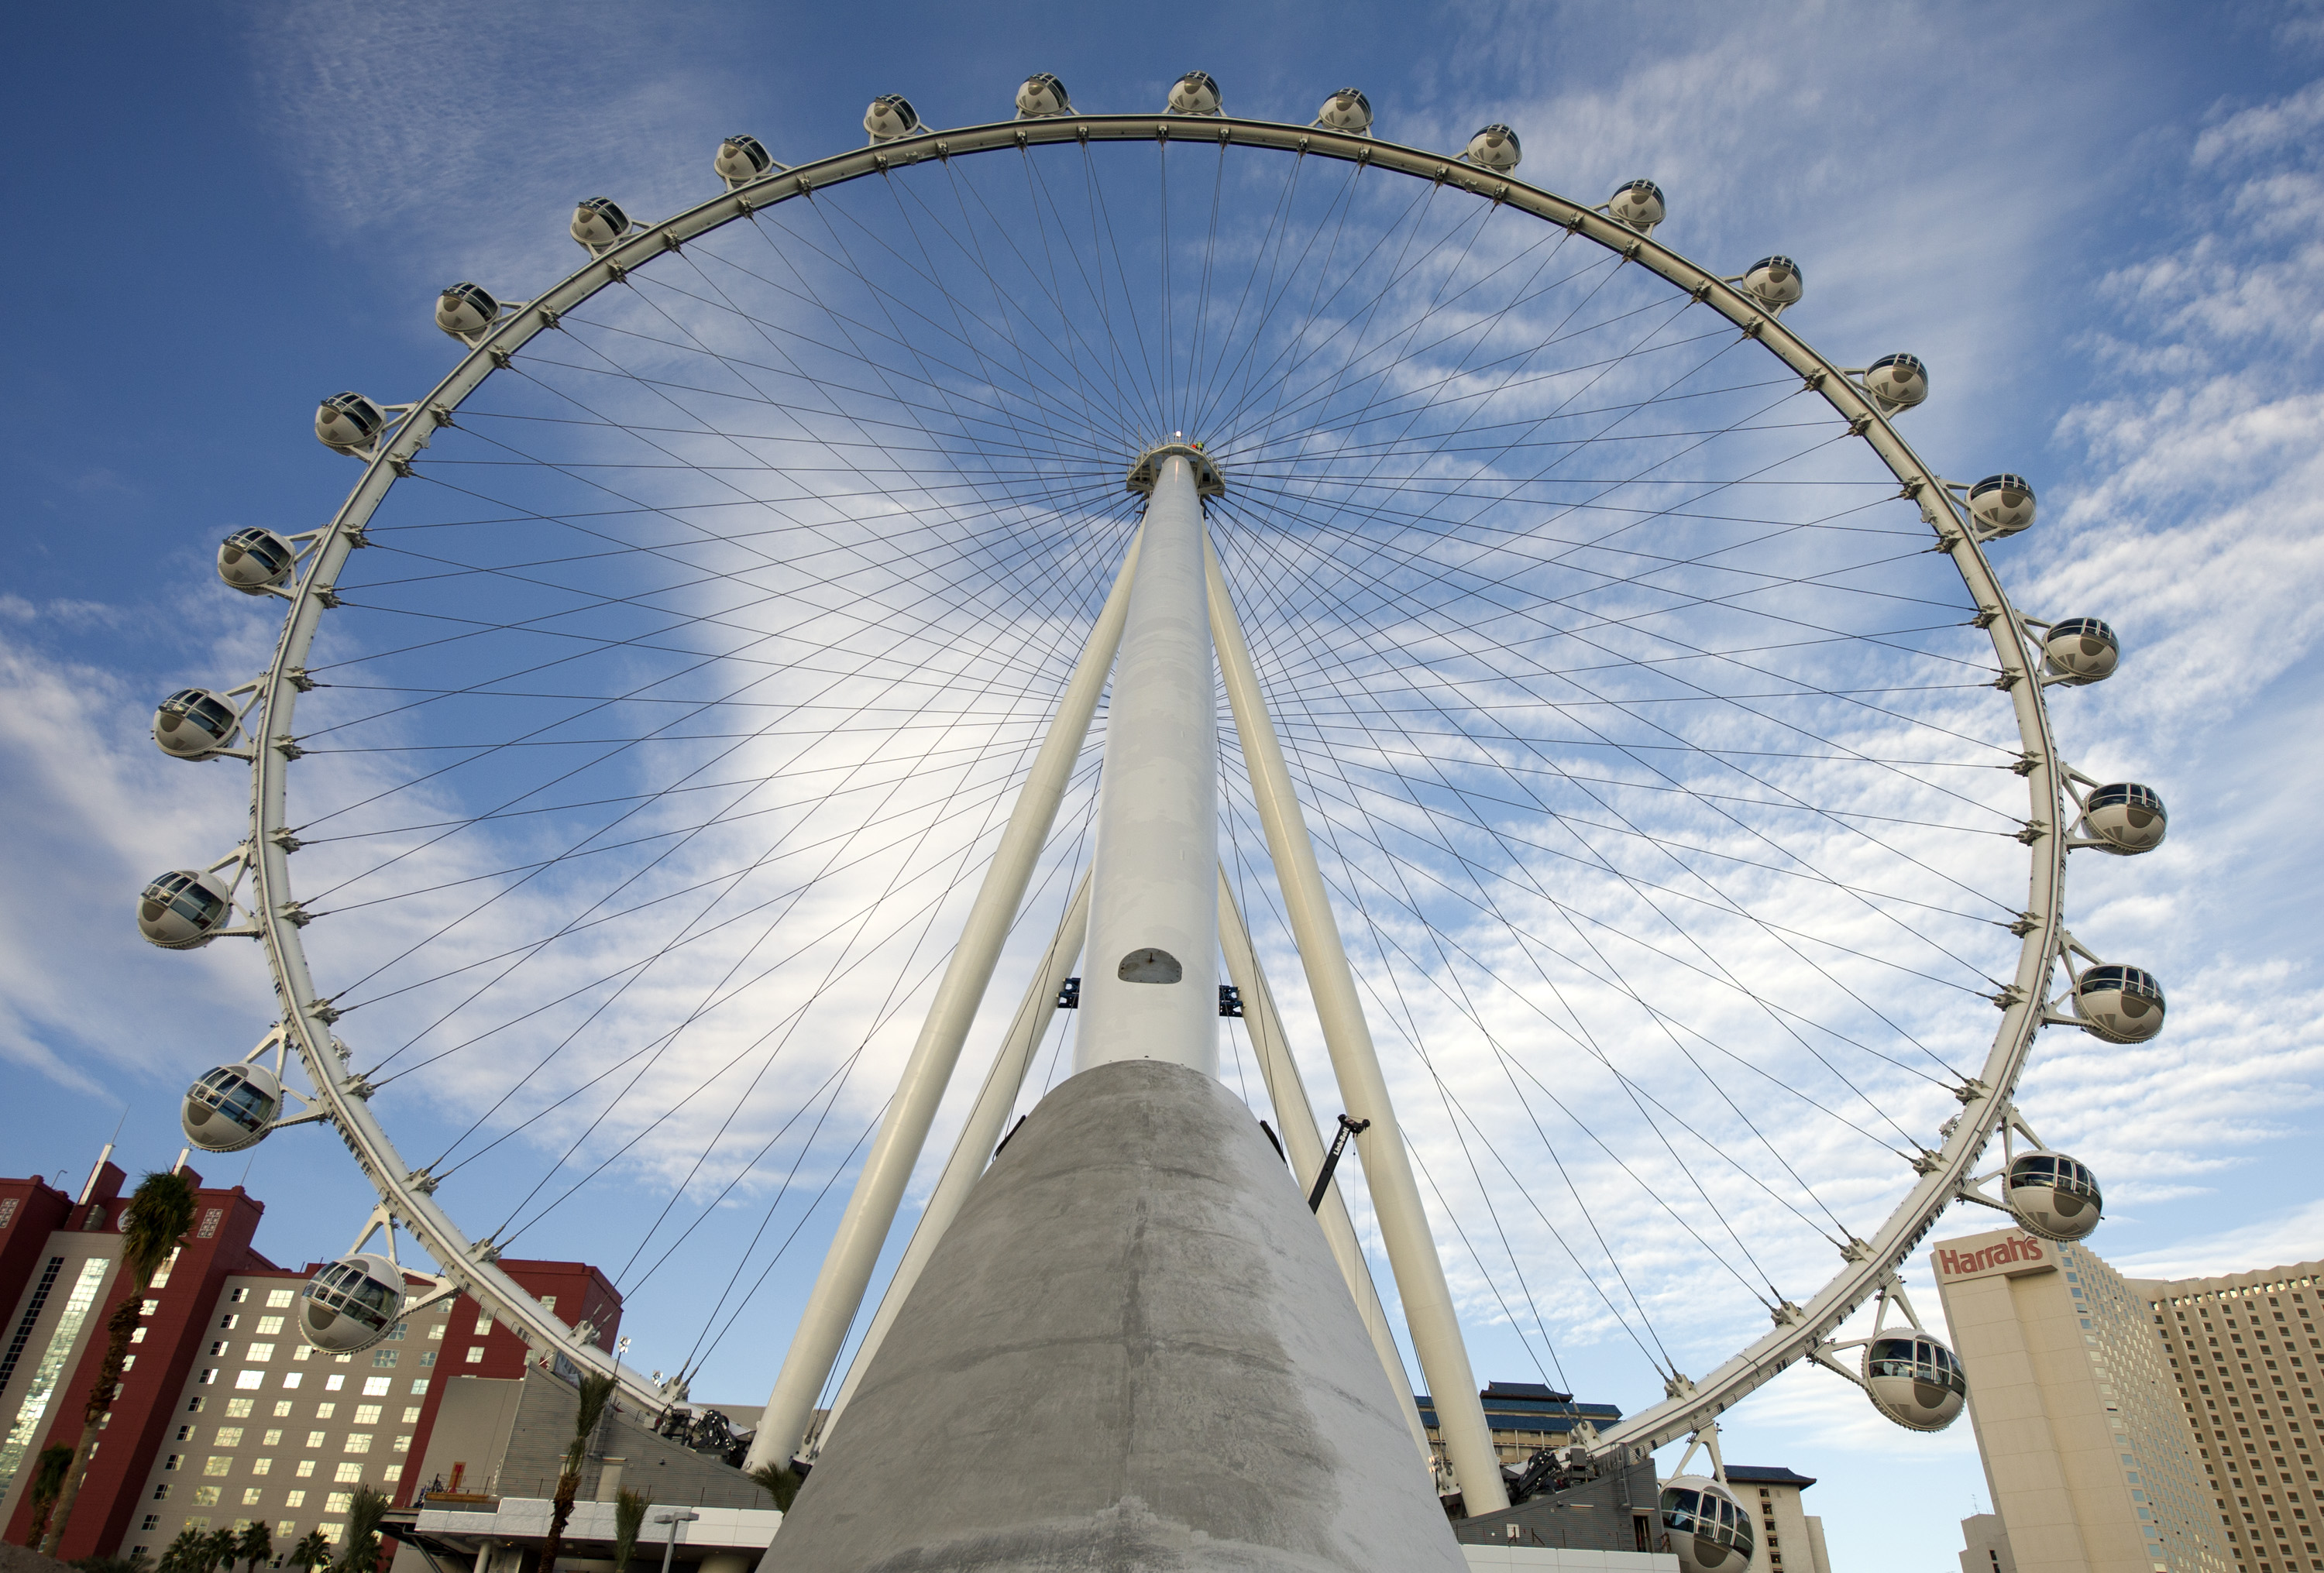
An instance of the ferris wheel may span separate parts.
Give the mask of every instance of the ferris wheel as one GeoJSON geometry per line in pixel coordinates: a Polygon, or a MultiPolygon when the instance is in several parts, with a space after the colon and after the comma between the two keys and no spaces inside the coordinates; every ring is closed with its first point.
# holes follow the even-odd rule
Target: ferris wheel
{"type": "MultiPolygon", "coordinates": [[[[2077,772],[2052,737],[2049,694],[2112,676],[2120,647],[2103,621],[2015,607],[1987,549],[2034,524],[2035,487],[2014,472],[1948,481],[1898,435],[1932,379],[1914,355],[1856,345],[1830,360],[1796,334],[1805,274],[1787,255],[1701,265],[1657,237],[1684,209],[1643,178],[1588,201],[1527,183],[1517,132],[1489,124],[1455,157],[1387,141],[1360,91],[1333,93],[1311,123],[1238,117],[1196,71],[1153,114],[1082,114],[1054,76],[1029,78],[1010,119],[934,132],[896,95],[872,103],[865,146],[788,167],[746,134],[715,149],[716,191],[654,224],[593,196],[571,217],[584,264],[525,301],[462,281],[435,307],[460,356],[423,397],[324,399],[314,433],[362,473],[329,520],[236,529],[217,553],[226,585],[282,604],[267,669],[166,699],[153,736],[173,758],[247,765],[250,820],[228,851],[150,884],[137,922],[158,946],[256,939],[282,1009],[252,1051],[188,1090],[188,1137],[228,1152],[302,1122],[333,1125],[380,1199],[349,1250],[305,1292],[301,1334],[326,1351],[361,1349],[420,1302],[465,1291],[530,1340],[668,1412],[770,1274],[808,1276],[791,1244],[817,1208],[844,1209],[752,1457],[788,1458],[817,1403],[844,1412],[847,1375],[1018,1111],[1072,1060],[1107,678],[1157,487],[1194,488],[1222,687],[1215,756],[1220,954],[1140,962],[1219,981],[1220,1076],[1270,1123],[1405,1394],[1412,1392],[1374,1274],[1383,1265],[1472,1509],[1501,1491],[1460,1319],[1503,1325],[1551,1376],[1583,1355],[1649,1401],[1583,1447],[1628,1459],[1693,1433],[1797,1361],[1827,1365],[1904,1427],[1950,1424],[1967,1392],[1958,1360],[1914,1315],[1896,1269],[1949,1205],[1985,1204],[2045,1238],[2086,1237],[2103,1205],[2091,1172],[2039,1141],[2012,1094],[2044,1024],[2135,1044],[2162,1028],[2160,985],[2068,932],[2068,855],[2143,853],[2168,823],[2153,790],[2077,772]],[[494,1264],[518,1240],[699,1289],[701,1333],[650,1378],[535,1302],[494,1264]],[[884,1302],[869,1290],[911,1177],[971,1042],[991,1067],[952,1100],[962,1128],[884,1302]],[[398,1232],[426,1252],[438,1288],[410,1296],[398,1232]]],[[[1702,1536],[1749,1534],[1717,1480],[1688,1480],[1702,1536]]]]}

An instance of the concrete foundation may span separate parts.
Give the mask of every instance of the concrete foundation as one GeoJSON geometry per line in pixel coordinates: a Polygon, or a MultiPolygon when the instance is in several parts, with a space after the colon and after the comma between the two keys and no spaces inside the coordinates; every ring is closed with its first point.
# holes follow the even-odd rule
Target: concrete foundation
{"type": "Polygon", "coordinates": [[[1322,1231],[1250,1112],[1210,1077],[1162,1060],[1105,1063],[1071,1078],[1042,1101],[987,1171],[933,1256],[770,1549],[764,1573],[1459,1573],[1465,1567],[1322,1231]]]}

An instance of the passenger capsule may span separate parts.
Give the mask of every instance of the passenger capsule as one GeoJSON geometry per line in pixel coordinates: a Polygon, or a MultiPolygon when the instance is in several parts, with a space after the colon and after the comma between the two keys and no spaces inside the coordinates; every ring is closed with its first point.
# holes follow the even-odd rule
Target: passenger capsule
{"type": "Polygon", "coordinates": [[[138,926],[144,938],[159,947],[176,950],[199,948],[232,921],[233,910],[226,884],[214,873],[180,869],[157,877],[143,890],[138,906],[138,926]]]}
{"type": "Polygon", "coordinates": [[[577,204],[569,225],[569,231],[575,240],[594,252],[613,245],[627,234],[631,226],[626,211],[610,198],[596,197],[586,199],[577,204]]]}
{"type": "Polygon", "coordinates": [[[217,558],[217,572],[226,584],[246,593],[260,594],[288,581],[296,567],[297,552],[290,543],[272,531],[261,527],[245,527],[228,535],[220,545],[217,558]]]}
{"type": "Polygon", "coordinates": [[[912,106],[902,96],[890,94],[878,97],[867,107],[862,123],[871,142],[875,144],[910,135],[921,129],[921,124],[912,106]]]}
{"type": "Polygon", "coordinates": [[[716,173],[731,186],[747,183],[764,175],[773,168],[774,161],[765,146],[755,137],[743,133],[736,133],[723,140],[715,156],[714,166],[716,173]]]}
{"type": "Polygon", "coordinates": [[[1344,87],[1328,98],[1318,112],[1315,124],[1322,128],[1359,135],[1368,134],[1373,122],[1373,113],[1367,97],[1360,89],[1344,87]]]}
{"type": "Polygon", "coordinates": [[[1923,363],[1909,354],[1888,354],[1874,361],[1864,375],[1864,386],[1884,416],[1920,405],[1928,396],[1928,380],[1923,363]]]}
{"type": "Polygon", "coordinates": [[[2136,783],[2113,783],[2094,789],[2084,805],[2084,821],[2091,834],[2104,844],[2107,851],[2125,855],[2134,855],[2153,850],[2163,842],[2167,829],[2167,811],[2159,795],[2151,788],[2136,783]]]}
{"type": "Polygon", "coordinates": [[[1803,294],[1803,275],[1797,263],[1786,256],[1772,255],[1759,260],[1747,269],[1741,282],[1742,290],[1772,311],[1798,303],[1803,294]]]}
{"type": "Polygon", "coordinates": [[[2044,658],[2049,671],[2072,686],[2099,681],[2114,673],[2121,656],[2118,639],[2108,625],[2097,618],[2079,617],[2058,621],[2050,626],[2043,638],[2044,658]]]}
{"type": "Polygon", "coordinates": [[[345,391],[320,401],[314,426],[318,438],[327,446],[342,454],[356,455],[367,447],[385,430],[389,420],[384,411],[372,400],[355,391],[345,391]]]}
{"type": "Polygon", "coordinates": [[[1222,114],[1222,96],[1213,77],[1204,71],[1189,71],[1174,83],[1167,95],[1167,110],[1173,114],[1193,115],[1216,115],[1222,114]]]}
{"type": "Polygon", "coordinates": [[[1617,222],[1643,233],[1648,232],[1665,219],[1666,207],[1664,195],[1654,180],[1642,179],[1629,181],[1615,192],[1607,205],[1609,215],[1617,222]]]}
{"type": "Polygon", "coordinates": [[[181,1108],[181,1127],[189,1143],[206,1151],[228,1154],[253,1145],[264,1136],[282,1105],[281,1084],[271,1070],[254,1063],[215,1067],[198,1079],[187,1091],[181,1108]]]}
{"type": "Polygon", "coordinates": [[[2101,1221],[2102,1196],[2094,1174],[2088,1167],[2064,1154],[2035,1151],[2018,1154],[2012,1162],[2006,1178],[2006,1197],[2009,1209],[2022,1227],[2039,1237],[2056,1241],[2076,1241],[2091,1234],[2101,1221]]]}
{"type": "Polygon", "coordinates": [[[457,338],[477,333],[491,326],[501,313],[498,300],[480,285],[464,281],[447,288],[440,294],[435,311],[435,323],[443,331],[457,338]]]}
{"type": "Polygon", "coordinates": [[[2035,494],[2030,483],[2018,474],[2003,474],[1987,477],[1971,487],[1969,493],[1969,511],[1988,538],[2015,534],[2033,525],[2036,511],[2035,494]]]}
{"type": "Polygon", "coordinates": [[[307,1344],[326,1353],[346,1354],[359,1351],[381,1340],[399,1317],[403,1302],[402,1272],[395,1264],[379,1255],[363,1254],[342,1258],[321,1268],[300,1292],[300,1330],[307,1344]]]}
{"type": "Polygon", "coordinates": [[[171,757],[193,761],[208,760],[230,745],[240,725],[235,709],[224,696],[202,688],[189,688],[173,693],[159,705],[152,725],[152,734],[159,748],[171,757]]]}
{"type": "Polygon", "coordinates": [[[1496,123],[1482,128],[1472,136],[1463,154],[1468,161],[1496,172],[1506,173],[1515,170],[1521,161],[1521,146],[1517,133],[1507,125],[1496,123]]]}
{"type": "Polygon", "coordinates": [[[2085,1030],[2104,1040],[2125,1044],[2142,1043],[2155,1037],[2163,1028],[2166,1007],[2163,991],[2153,975],[2137,968],[2115,963],[2088,968],[2076,983],[2073,1001],[2085,1030]]]}
{"type": "Polygon", "coordinates": [[[1681,1573],[1744,1573],[1754,1559],[1757,1536],[1753,1519],[1727,1487],[1708,1476],[1679,1476],[1665,1484],[1659,1495],[1659,1514],[1665,1550],[1676,1559],[1681,1573]]]}
{"type": "Polygon", "coordinates": [[[1072,114],[1072,108],[1066,88],[1056,75],[1044,72],[1029,76],[1019,88],[1015,99],[1018,118],[1041,118],[1072,114]]]}
{"type": "Polygon", "coordinates": [[[1863,1368],[1866,1383],[1876,1409],[1893,1421],[1909,1429],[1929,1432],[1943,1429],[1957,1419],[1966,1403],[1968,1382],[1960,1360],[1946,1345],[1923,1331],[1907,1330],[1875,1338],[1867,1345],[1863,1368]]]}

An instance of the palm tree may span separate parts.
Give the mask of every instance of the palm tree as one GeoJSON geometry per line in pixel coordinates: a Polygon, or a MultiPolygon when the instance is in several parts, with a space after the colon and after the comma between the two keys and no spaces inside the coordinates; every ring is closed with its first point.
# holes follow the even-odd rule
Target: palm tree
{"type": "Polygon", "coordinates": [[[615,1390],[615,1378],[610,1375],[594,1374],[581,1377],[573,1437],[565,1454],[553,1500],[552,1522],[540,1555],[538,1573],[554,1573],[565,1530],[570,1519],[581,1474],[594,1436],[615,1390]]]}
{"type": "Polygon", "coordinates": [[[127,1556],[96,1556],[76,1559],[68,1565],[82,1573],[155,1573],[154,1566],[141,1548],[133,1550],[127,1556]]]}
{"type": "Polygon", "coordinates": [[[37,1457],[28,1497],[35,1516],[25,1544],[29,1547],[38,1547],[47,1530],[52,1507],[61,1486],[74,1451],[69,1446],[60,1443],[44,1448],[37,1457]]]}
{"type": "Polygon", "coordinates": [[[237,1556],[239,1538],[233,1527],[224,1527],[208,1532],[203,1542],[207,1557],[204,1566],[204,1573],[208,1573],[223,1563],[230,1573],[237,1556]]]}
{"type": "Polygon", "coordinates": [[[318,1527],[310,1531],[296,1543],[287,1555],[286,1561],[292,1567],[309,1569],[331,1561],[331,1546],[318,1527]]]}
{"type": "Polygon", "coordinates": [[[161,1573],[203,1573],[204,1533],[189,1527],[181,1531],[164,1550],[161,1563],[161,1573]]]}
{"type": "Polygon", "coordinates": [[[617,1493],[615,1510],[615,1535],[613,1557],[613,1573],[626,1573],[643,1524],[649,1504],[645,1495],[624,1487],[617,1493]]]}
{"type": "Polygon", "coordinates": [[[143,1299],[153,1275],[193,1223],[196,1203],[192,1186],[180,1173],[149,1173],[136,1188],[122,1219],[122,1275],[115,1289],[124,1296],[107,1320],[107,1348],[83,1412],[82,1429],[56,1500],[51,1525],[40,1549],[53,1557],[66,1530],[97,1440],[100,1423],[115,1398],[134,1332],[140,1321],[143,1299]]]}
{"type": "Polygon", "coordinates": [[[339,1556],[332,1565],[334,1573],[375,1573],[381,1550],[377,1531],[390,1505],[388,1497],[369,1486],[361,1486],[354,1492],[339,1556]]]}
{"type": "Polygon", "coordinates": [[[747,1472],[750,1478],[766,1491],[773,1500],[776,1511],[788,1513],[803,1482],[788,1461],[764,1465],[747,1472]]]}
{"type": "Polygon", "coordinates": [[[240,1559],[250,1563],[250,1573],[257,1573],[259,1565],[273,1556],[272,1538],[263,1519],[254,1518],[247,1522],[238,1537],[235,1549],[240,1559]]]}

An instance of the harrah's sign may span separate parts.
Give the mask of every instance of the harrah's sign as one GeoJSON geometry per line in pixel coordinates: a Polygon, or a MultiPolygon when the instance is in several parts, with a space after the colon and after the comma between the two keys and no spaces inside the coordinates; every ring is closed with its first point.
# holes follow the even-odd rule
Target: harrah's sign
{"type": "Polygon", "coordinates": [[[2013,1277],[2030,1273],[2053,1270],[2056,1265],[2054,1250],[2028,1234],[2012,1232],[1969,1237],[1932,1247],[1931,1259],[1940,1279],[1957,1280],[1998,1274],[2013,1277]]]}

